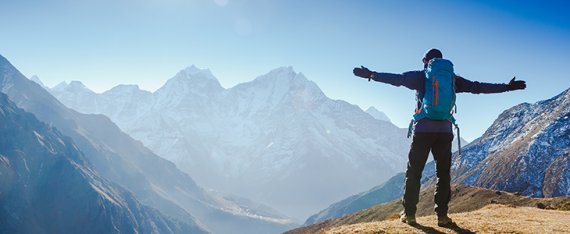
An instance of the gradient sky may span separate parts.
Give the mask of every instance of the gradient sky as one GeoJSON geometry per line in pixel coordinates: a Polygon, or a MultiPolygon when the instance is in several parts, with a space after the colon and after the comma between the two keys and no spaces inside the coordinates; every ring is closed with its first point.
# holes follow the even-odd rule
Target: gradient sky
{"type": "Polygon", "coordinates": [[[414,92],[405,88],[370,82],[352,76],[353,66],[365,65],[373,70],[398,73],[422,68],[421,59],[424,52],[431,47],[441,48],[445,56],[453,61],[457,73],[470,80],[497,83],[507,82],[514,76],[527,81],[528,87],[525,91],[486,95],[459,94],[457,120],[462,129],[462,136],[468,140],[478,137],[503,110],[523,102],[534,102],[551,97],[570,87],[570,76],[567,72],[570,61],[570,4],[565,1],[384,1],[226,0],[0,0],[0,53],[12,62],[25,76],[37,75],[50,87],[62,81],[79,80],[99,93],[119,84],[139,84],[141,88],[154,91],[180,70],[192,64],[202,68],[209,68],[226,88],[248,81],[279,66],[291,66],[318,84],[329,97],[348,101],[363,108],[374,106],[383,111],[400,127],[407,127],[414,105],[414,92]]]}

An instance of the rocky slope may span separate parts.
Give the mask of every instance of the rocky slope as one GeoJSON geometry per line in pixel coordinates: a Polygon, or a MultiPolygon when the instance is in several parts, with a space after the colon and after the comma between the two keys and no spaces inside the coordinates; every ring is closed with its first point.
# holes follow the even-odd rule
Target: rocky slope
{"type": "Polygon", "coordinates": [[[379,111],[379,110],[372,106],[367,109],[366,110],[365,112],[369,114],[373,117],[378,120],[386,121],[387,122],[391,122],[391,121],[387,115],[383,112],[379,111]]]}
{"type": "Polygon", "coordinates": [[[16,107],[5,94],[0,93],[0,141],[0,224],[0,233],[166,233],[207,233],[191,219],[181,222],[167,217],[156,210],[140,204],[130,192],[107,181],[98,175],[70,138],[64,136],[55,129],[39,121],[31,114],[16,107]]]}

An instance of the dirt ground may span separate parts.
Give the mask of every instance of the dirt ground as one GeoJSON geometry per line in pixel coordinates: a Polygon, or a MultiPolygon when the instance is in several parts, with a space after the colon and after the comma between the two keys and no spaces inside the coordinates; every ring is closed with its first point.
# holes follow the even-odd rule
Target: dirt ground
{"type": "Polygon", "coordinates": [[[347,233],[362,234],[391,233],[530,233],[570,233],[570,211],[547,210],[529,207],[517,207],[506,205],[492,204],[478,210],[470,212],[450,214],[456,225],[446,228],[437,226],[436,218],[434,215],[417,218],[418,225],[411,226],[403,223],[396,219],[378,222],[362,223],[337,227],[318,232],[321,234],[349,234],[347,233]]]}

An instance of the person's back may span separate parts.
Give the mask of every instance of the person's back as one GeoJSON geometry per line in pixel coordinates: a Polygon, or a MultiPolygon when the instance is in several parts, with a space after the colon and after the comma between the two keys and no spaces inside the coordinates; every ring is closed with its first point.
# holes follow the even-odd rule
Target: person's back
{"type": "MultiPolygon", "coordinates": [[[[455,121],[451,112],[453,108],[449,107],[449,113],[434,115],[442,118],[426,113],[431,110],[429,105],[435,105],[434,100],[439,102],[439,92],[446,92],[447,88],[438,86],[452,81],[453,93],[448,97],[455,99],[455,93],[467,92],[476,94],[483,93],[498,93],[526,88],[525,81],[515,81],[515,77],[507,84],[497,84],[474,82],[452,73],[451,81],[434,79],[430,81],[430,63],[444,58],[438,49],[431,49],[423,56],[424,70],[411,71],[400,74],[384,73],[371,71],[365,67],[353,68],[354,75],[367,79],[390,84],[396,86],[403,86],[416,91],[417,106],[410,128],[410,135],[413,136],[408,158],[404,191],[402,202],[404,209],[401,214],[401,221],[411,224],[415,224],[416,206],[418,202],[421,176],[430,151],[433,155],[436,163],[436,175],[437,179],[435,197],[435,211],[438,216],[438,225],[443,226],[453,223],[447,215],[450,192],[451,147],[453,138],[452,125],[455,121]],[[430,96],[426,98],[426,94],[435,96],[430,96]]],[[[454,104],[456,100],[451,100],[450,104],[454,104]]],[[[443,108],[438,107],[438,111],[443,108]]]]}

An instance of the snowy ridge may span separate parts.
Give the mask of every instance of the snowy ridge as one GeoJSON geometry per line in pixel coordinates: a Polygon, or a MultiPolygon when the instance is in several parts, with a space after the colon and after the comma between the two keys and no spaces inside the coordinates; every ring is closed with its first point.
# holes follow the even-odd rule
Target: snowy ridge
{"type": "Polygon", "coordinates": [[[290,67],[280,67],[256,78],[228,89],[223,88],[209,70],[191,66],[179,72],[154,93],[134,89],[124,90],[116,88],[81,102],[70,101],[65,97],[77,95],[80,100],[84,94],[67,89],[51,89],[52,94],[69,107],[87,113],[103,114],[110,117],[119,127],[161,156],[174,162],[200,183],[217,190],[238,194],[269,205],[300,220],[333,202],[376,185],[404,168],[409,140],[405,136],[405,131],[388,122],[375,119],[356,106],[343,101],[329,99],[316,84],[290,67]],[[291,197],[286,194],[308,194],[302,197],[291,197]],[[341,188],[338,183],[347,185],[341,188]],[[324,197],[322,191],[328,191],[324,197]]]}
{"type": "Polygon", "coordinates": [[[376,109],[375,107],[371,106],[365,112],[369,114],[376,119],[384,121],[391,122],[391,121],[388,116],[384,113],[376,109]]]}

